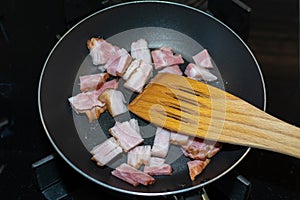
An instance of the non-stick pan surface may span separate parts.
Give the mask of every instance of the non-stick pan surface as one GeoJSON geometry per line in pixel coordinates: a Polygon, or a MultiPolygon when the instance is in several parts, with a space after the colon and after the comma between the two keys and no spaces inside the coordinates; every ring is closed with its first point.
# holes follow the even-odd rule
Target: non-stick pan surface
{"type": "MultiPolygon", "coordinates": [[[[98,167],[91,159],[89,151],[93,145],[104,140],[108,135],[108,130],[115,121],[107,112],[100,116],[99,121],[89,124],[85,116],[74,114],[68,102],[68,98],[78,92],[78,76],[85,74],[97,72],[97,68],[92,66],[86,45],[87,39],[94,37],[102,37],[114,44],[130,50],[131,42],[142,37],[148,40],[150,48],[156,48],[166,45],[173,47],[175,52],[181,53],[186,61],[191,61],[191,57],[198,51],[204,48],[208,50],[214,61],[215,66],[215,72],[218,76],[219,80],[216,85],[246,100],[260,108],[265,110],[265,89],[262,75],[256,60],[247,46],[235,33],[222,23],[204,12],[179,4],[164,2],[135,2],[116,5],[100,11],[86,18],[74,26],[62,37],[49,54],[41,74],[38,95],[39,109],[42,122],[48,137],[59,155],[76,171],[97,184],[119,192],[123,192],[129,194],[150,196],[174,194],[192,190],[210,183],[221,177],[237,165],[247,154],[250,148],[225,144],[223,148],[212,160],[206,169],[193,182],[189,178],[185,157],[180,157],[173,162],[174,173],[170,176],[157,177],[156,183],[150,186],[142,186],[134,187],[114,177],[109,173],[117,162],[103,168],[98,167]]],[[[141,120],[140,125],[151,132],[151,126],[141,120]]],[[[126,94],[129,101],[135,94],[126,94]]]]}

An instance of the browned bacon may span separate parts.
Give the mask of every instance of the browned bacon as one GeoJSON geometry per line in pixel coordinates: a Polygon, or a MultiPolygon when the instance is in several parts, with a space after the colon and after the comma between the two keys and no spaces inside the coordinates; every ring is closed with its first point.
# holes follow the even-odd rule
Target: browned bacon
{"type": "Polygon", "coordinates": [[[107,89],[99,96],[99,100],[104,103],[105,103],[110,114],[114,117],[124,113],[128,111],[127,107],[125,104],[126,102],[124,96],[122,92],[116,89],[109,89],[111,88],[107,89]]]}
{"type": "Polygon", "coordinates": [[[217,79],[218,78],[207,69],[203,67],[197,65],[193,63],[189,63],[186,68],[184,72],[185,75],[187,75],[187,77],[201,81],[210,82],[216,81],[217,79]]]}
{"type": "Polygon", "coordinates": [[[110,132],[116,139],[120,144],[120,145],[125,152],[127,152],[143,142],[144,140],[141,136],[139,132],[133,127],[131,125],[129,122],[130,121],[119,122],[117,121],[113,127],[109,129],[110,132]]]}
{"type": "Polygon", "coordinates": [[[114,137],[110,137],[100,144],[97,145],[89,152],[93,155],[91,159],[97,162],[97,165],[102,166],[106,165],[106,164],[114,158],[121,153],[122,153],[122,149],[117,142],[114,137]]]}
{"type": "Polygon", "coordinates": [[[141,184],[145,186],[147,186],[155,183],[155,179],[151,176],[125,163],[123,163],[110,173],[120,179],[129,183],[133,185],[134,186],[141,184]]]}
{"type": "Polygon", "coordinates": [[[119,49],[118,49],[115,54],[111,56],[104,67],[109,74],[113,76],[122,76],[130,64],[132,60],[132,58],[130,54],[123,48],[119,49]]]}
{"type": "Polygon", "coordinates": [[[152,60],[150,50],[148,47],[148,42],[143,38],[140,39],[134,42],[132,42],[131,47],[131,56],[135,59],[140,59],[144,61],[144,62],[148,64],[152,64],[152,60]]]}
{"type": "Polygon", "coordinates": [[[138,169],[139,168],[143,165],[141,164],[148,165],[150,164],[151,150],[151,146],[149,145],[140,145],[142,146],[137,146],[130,150],[127,155],[127,164],[128,164],[138,169]]]}
{"type": "Polygon", "coordinates": [[[196,160],[188,161],[187,163],[189,171],[189,175],[191,180],[194,181],[196,176],[200,174],[210,162],[210,159],[205,159],[207,160],[202,161],[204,160],[196,160]]]}
{"type": "Polygon", "coordinates": [[[170,143],[170,131],[167,130],[159,127],[157,127],[154,139],[153,145],[151,151],[151,155],[159,157],[164,158],[166,157],[169,149],[170,143]]]}
{"type": "Polygon", "coordinates": [[[80,90],[81,92],[85,92],[93,90],[96,90],[100,88],[106,81],[109,77],[109,74],[107,73],[99,73],[95,74],[85,75],[79,76],[80,84],[80,90]]]}
{"type": "Polygon", "coordinates": [[[213,68],[213,64],[212,63],[211,58],[207,50],[208,49],[204,49],[198,53],[197,54],[193,56],[193,59],[196,65],[207,68],[213,68]]]}
{"type": "Polygon", "coordinates": [[[173,49],[170,47],[162,47],[159,49],[153,50],[152,49],[151,54],[155,69],[158,69],[169,66],[182,64],[185,62],[180,54],[174,54],[173,49]]]}
{"type": "Polygon", "coordinates": [[[181,148],[185,156],[189,157],[193,159],[201,160],[205,160],[212,157],[218,152],[219,152],[221,148],[221,144],[217,142],[208,140],[204,140],[199,138],[191,138],[187,144],[182,146],[181,148]]]}
{"type": "Polygon", "coordinates": [[[113,45],[102,38],[92,38],[88,40],[87,41],[87,48],[89,49],[91,58],[94,65],[102,65],[106,63],[110,58],[110,57],[114,55],[119,48],[119,47],[113,45]]]}

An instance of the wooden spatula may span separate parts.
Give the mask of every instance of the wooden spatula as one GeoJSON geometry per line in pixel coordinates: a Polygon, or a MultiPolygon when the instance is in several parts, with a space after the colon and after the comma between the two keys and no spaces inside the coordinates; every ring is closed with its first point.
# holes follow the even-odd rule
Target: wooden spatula
{"type": "Polygon", "coordinates": [[[130,111],[143,119],[161,127],[177,132],[189,135],[221,142],[251,147],[268,150],[300,158],[300,128],[296,127],[270,115],[245,101],[225,91],[201,82],[182,76],[166,73],[158,73],[146,87],[142,93],[138,94],[136,98],[132,100],[128,106],[129,111],[130,111]]]}

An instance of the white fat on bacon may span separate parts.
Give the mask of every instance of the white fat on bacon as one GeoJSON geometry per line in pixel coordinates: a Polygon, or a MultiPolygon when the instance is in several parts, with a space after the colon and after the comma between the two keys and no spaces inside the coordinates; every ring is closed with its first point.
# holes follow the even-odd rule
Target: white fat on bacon
{"type": "Polygon", "coordinates": [[[134,59],[130,64],[125,72],[122,77],[124,80],[128,80],[131,75],[132,74],[134,73],[136,69],[140,66],[141,62],[141,59],[134,59]]]}
{"type": "Polygon", "coordinates": [[[144,62],[145,61],[141,60],[140,65],[136,68],[125,82],[124,85],[124,87],[138,93],[142,92],[145,85],[148,81],[152,75],[153,70],[153,66],[144,62]]]}
{"type": "Polygon", "coordinates": [[[193,63],[189,63],[186,68],[184,72],[184,74],[188,77],[199,81],[212,82],[217,80],[217,77],[213,74],[207,69],[203,67],[197,65],[193,63]]]}
{"type": "Polygon", "coordinates": [[[169,66],[162,68],[164,69],[159,70],[158,73],[168,73],[180,75],[183,75],[183,73],[179,67],[179,65],[171,65],[173,66],[169,66]]]}
{"type": "Polygon", "coordinates": [[[121,153],[122,153],[122,149],[117,142],[114,137],[110,137],[100,144],[99,144],[92,148],[93,149],[89,152],[93,155],[91,159],[96,162],[98,166],[103,166],[105,165],[121,153]]]}
{"type": "Polygon", "coordinates": [[[151,51],[151,54],[153,62],[155,69],[160,69],[164,67],[175,65],[183,64],[184,62],[183,58],[182,58],[181,54],[174,54],[173,49],[170,47],[162,47],[158,49],[156,49],[151,51]]]}
{"type": "Polygon", "coordinates": [[[187,135],[182,134],[174,132],[171,132],[170,137],[170,143],[174,145],[185,145],[187,144],[189,140],[189,136],[187,135]]]}
{"type": "Polygon", "coordinates": [[[144,164],[144,165],[148,165],[150,164],[151,150],[151,145],[140,145],[142,146],[137,146],[130,150],[127,155],[127,164],[128,164],[138,169],[139,168],[144,164]]]}
{"type": "Polygon", "coordinates": [[[170,164],[165,163],[165,159],[164,158],[156,157],[151,157],[150,160],[150,164],[145,166],[144,167],[143,171],[148,174],[152,176],[155,175],[171,175],[173,171],[173,170],[170,164]]]}
{"type": "Polygon", "coordinates": [[[212,63],[211,58],[207,50],[208,49],[204,49],[192,57],[194,61],[195,64],[202,67],[207,68],[211,68],[209,69],[213,68],[213,64],[212,63]]]}
{"type": "Polygon", "coordinates": [[[111,88],[107,89],[99,96],[99,100],[104,103],[105,103],[110,114],[114,117],[124,113],[128,111],[127,107],[125,103],[126,103],[124,96],[122,92],[116,89],[109,89],[111,88]]]}
{"type": "Polygon", "coordinates": [[[137,128],[133,127],[129,121],[119,122],[117,121],[113,127],[109,129],[110,134],[117,140],[124,151],[125,152],[127,152],[142,143],[143,143],[144,140],[141,135],[136,129],[137,128]]]}
{"type": "Polygon", "coordinates": [[[100,88],[106,81],[109,77],[109,74],[107,73],[99,73],[95,74],[85,75],[79,76],[80,84],[80,90],[81,92],[85,92],[93,90],[96,90],[100,88]]]}
{"type": "Polygon", "coordinates": [[[199,138],[193,138],[191,137],[186,145],[182,145],[181,148],[184,155],[193,159],[201,160],[205,160],[212,157],[221,150],[221,143],[214,141],[201,139],[199,138]]]}
{"type": "Polygon", "coordinates": [[[92,38],[88,40],[87,41],[87,47],[89,50],[90,55],[92,59],[92,63],[95,65],[101,65],[106,64],[107,61],[116,53],[119,48],[119,47],[113,45],[102,38],[92,38]]]}
{"type": "Polygon", "coordinates": [[[188,161],[187,163],[189,171],[189,175],[191,180],[194,181],[196,176],[197,176],[202,173],[202,172],[210,162],[210,159],[205,159],[207,160],[202,161],[204,160],[196,160],[188,161]]]}
{"type": "Polygon", "coordinates": [[[167,130],[159,127],[157,127],[151,151],[151,155],[159,157],[164,158],[167,156],[170,144],[170,131],[167,130]]]}
{"type": "Polygon", "coordinates": [[[109,74],[113,76],[122,76],[130,64],[132,60],[132,58],[130,54],[123,48],[119,49],[118,49],[115,54],[110,57],[104,67],[109,74]]]}
{"type": "Polygon", "coordinates": [[[137,186],[140,184],[147,186],[155,183],[155,179],[151,176],[146,173],[135,168],[131,166],[126,163],[123,163],[110,173],[120,179],[133,185],[133,186],[137,186]]]}
{"type": "Polygon", "coordinates": [[[144,61],[144,62],[148,64],[152,64],[152,60],[150,50],[148,47],[148,42],[144,39],[142,38],[136,41],[132,42],[131,47],[131,54],[132,58],[136,59],[140,59],[144,61]]]}

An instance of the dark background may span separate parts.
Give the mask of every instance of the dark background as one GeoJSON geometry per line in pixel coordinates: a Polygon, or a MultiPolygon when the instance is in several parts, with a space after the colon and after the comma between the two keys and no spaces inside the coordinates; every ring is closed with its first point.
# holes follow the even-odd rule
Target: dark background
{"type": "MultiPolygon", "coordinates": [[[[74,23],[91,13],[110,4],[109,1],[50,0],[38,1],[2,0],[0,6],[0,110],[1,137],[0,142],[0,194],[3,199],[43,199],[35,183],[32,167],[33,163],[54,152],[52,147],[45,134],[38,114],[37,97],[37,90],[40,72],[49,53],[58,40],[59,36],[64,34],[74,23]]],[[[267,112],[290,123],[300,126],[300,121],[299,40],[298,28],[299,22],[299,2],[295,0],[282,1],[278,0],[243,0],[251,9],[248,20],[249,27],[235,26],[240,23],[241,18],[232,11],[232,7],[228,5],[229,0],[220,0],[216,6],[216,1],[210,1],[209,5],[214,14],[241,35],[255,56],[261,68],[265,81],[267,93],[267,112]],[[246,33],[239,30],[250,28],[246,33]]],[[[235,169],[252,183],[251,199],[299,199],[300,159],[262,150],[252,149],[246,157],[235,169]]]]}

